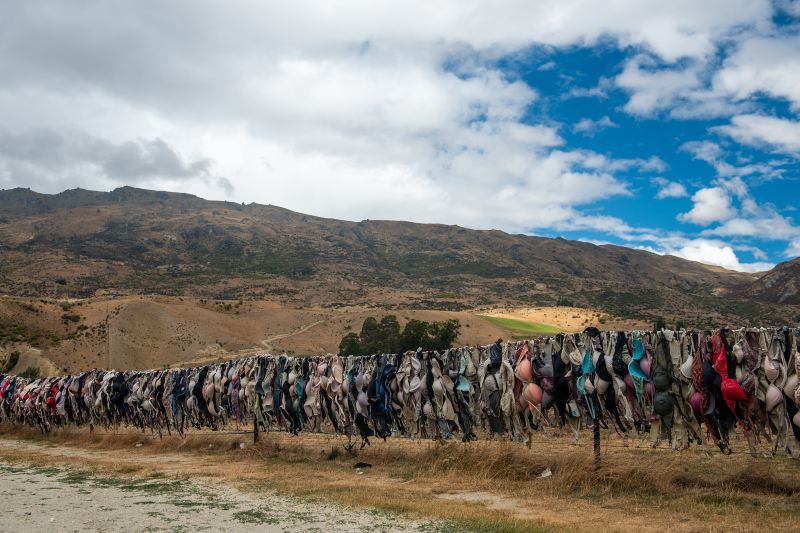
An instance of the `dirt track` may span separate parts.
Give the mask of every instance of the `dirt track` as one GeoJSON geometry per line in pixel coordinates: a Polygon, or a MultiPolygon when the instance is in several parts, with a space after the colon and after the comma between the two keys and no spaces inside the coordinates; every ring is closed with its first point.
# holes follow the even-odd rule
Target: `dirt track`
{"type": "MultiPolygon", "coordinates": [[[[212,485],[195,481],[169,479],[156,475],[145,479],[89,472],[71,467],[48,468],[22,463],[0,462],[0,497],[3,502],[3,518],[0,531],[158,531],[311,531],[429,531],[438,529],[434,523],[407,520],[369,509],[354,510],[335,504],[309,500],[269,491],[251,494],[223,485],[212,485]]],[[[36,452],[53,457],[92,460],[96,454],[66,447],[48,447],[32,442],[0,440],[0,450],[5,454],[36,452]]]]}
{"type": "MultiPolygon", "coordinates": [[[[797,461],[783,457],[749,457],[741,440],[733,442],[736,454],[730,457],[698,447],[680,453],[635,442],[628,449],[604,440],[602,470],[594,473],[588,441],[573,445],[568,435],[538,435],[532,450],[515,443],[482,440],[469,445],[405,439],[376,442],[353,457],[342,451],[343,438],[319,434],[292,435],[274,432],[263,434],[256,446],[247,432],[193,432],[185,438],[151,435],[131,430],[106,431],[64,427],[45,436],[31,428],[0,425],[0,464],[26,467],[26,476],[31,465],[49,468],[42,472],[82,482],[80,489],[115,488],[125,492],[125,507],[136,505],[138,513],[157,512],[162,504],[176,517],[187,508],[220,506],[210,516],[238,529],[248,526],[234,517],[259,519],[265,528],[271,521],[301,517],[311,509],[335,508],[336,524],[345,516],[348,530],[362,529],[360,520],[368,520],[368,527],[458,531],[594,531],[599,523],[604,529],[621,531],[794,530],[800,518],[797,496],[800,492],[797,461]],[[363,471],[353,468],[355,461],[367,461],[374,466],[363,471]],[[151,499],[146,491],[165,493],[166,500],[151,499]],[[169,493],[177,487],[196,494],[169,493]],[[289,509],[289,515],[275,513],[289,509]]],[[[292,529],[315,526],[301,522],[288,524],[292,529]]]]}

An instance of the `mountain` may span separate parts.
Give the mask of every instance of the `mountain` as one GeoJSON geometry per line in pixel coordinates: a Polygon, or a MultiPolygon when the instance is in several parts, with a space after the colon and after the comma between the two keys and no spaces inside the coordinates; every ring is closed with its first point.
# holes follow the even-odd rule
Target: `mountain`
{"type": "Polygon", "coordinates": [[[787,305],[774,305],[777,300],[756,301],[739,289],[760,281],[753,275],[729,271],[678,258],[615,246],[470,229],[449,225],[367,220],[352,222],[310,216],[274,206],[205,200],[191,195],[122,187],[108,193],[75,189],[48,196],[25,189],[0,190],[0,289],[8,294],[88,297],[100,294],[154,294],[203,296],[215,298],[274,299],[300,306],[366,304],[384,307],[459,309],[496,305],[554,305],[558,303],[599,309],[621,316],[656,317],[701,324],[728,321],[792,320],[798,309],[787,305]]]}
{"type": "Polygon", "coordinates": [[[793,260],[781,263],[752,282],[740,288],[737,292],[744,297],[753,297],[765,302],[771,302],[800,305],[800,257],[793,260]]]}

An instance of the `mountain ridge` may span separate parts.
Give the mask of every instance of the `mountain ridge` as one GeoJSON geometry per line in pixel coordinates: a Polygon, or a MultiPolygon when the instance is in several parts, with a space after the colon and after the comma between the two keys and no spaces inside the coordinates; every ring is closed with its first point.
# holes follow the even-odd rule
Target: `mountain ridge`
{"type": "Polygon", "coordinates": [[[800,257],[777,264],[773,269],[763,273],[751,283],[742,287],[737,292],[743,296],[754,297],[764,301],[769,301],[781,304],[789,304],[800,305],[800,257]]]}
{"type": "Polygon", "coordinates": [[[107,192],[72,189],[53,195],[22,189],[0,190],[0,290],[9,294],[31,296],[46,288],[57,294],[85,297],[104,292],[208,295],[214,297],[277,298],[302,305],[358,304],[471,307],[514,304],[549,305],[564,302],[596,307],[620,315],[685,317],[698,323],[715,317],[737,319],[793,317],[796,310],[768,299],[766,292],[754,299],[748,289],[760,276],[721,269],[679,258],[617,246],[507,233],[500,230],[475,230],[453,225],[384,220],[346,221],[299,213],[274,205],[206,200],[190,194],[148,190],[126,186],[107,192]],[[51,287],[54,279],[65,282],[51,287]]]}

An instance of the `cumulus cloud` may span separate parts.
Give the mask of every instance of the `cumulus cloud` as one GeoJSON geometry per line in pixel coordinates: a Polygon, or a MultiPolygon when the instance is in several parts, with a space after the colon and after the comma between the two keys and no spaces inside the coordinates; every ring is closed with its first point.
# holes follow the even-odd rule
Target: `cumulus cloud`
{"type": "Polygon", "coordinates": [[[118,144],[104,139],[99,139],[78,130],[72,130],[65,134],[51,129],[38,129],[16,132],[0,127],[0,183],[18,184],[22,181],[28,185],[45,190],[60,187],[65,175],[80,180],[82,185],[110,184],[149,185],[153,179],[174,182],[206,181],[215,180],[232,193],[233,185],[225,177],[212,177],[211,172],[211,162],[208,158],[185,159],[162,139],[132,139],[118,144]]]}
{"type": "Polygon", "coordinates": [[[796,245],[800,242],[800,227],[796,226],[792,218],[783,215],[771,205],[758,203],[746,193],[740,198],[741,206],[740,214],[715,227],[704,230],[702,234],[707,236],[756,239],[762,241],[784,241],[789,243],[783,254],[787,257],[794,257],[799,255],[796,245]]]}
{"type": "Polygon", "coordinates": [[[738,45],[734,53],[727,57],[722,68],[714,75],[713,86],[716,91],[724,93],[736,99],[744,99],[754,95],[763,94],[785,99],[796,109],[800,108],[800,38],[795,34],[782,36],[756,37],[745,40],[738,45]]]}
{"type": "Polygon", "coordinates": [[[692,197],[693,207],[689,212],[678,215],[678,219],[684,222],[688,222],[704,226],[716,222],[725,221],[735,216],[737,212],[731,202],[729,191],[722,187],[716,186],[699,189],[692,197]]]}
{"type": "Polygon", "coordinates": [[[780,10],[789,15],[797,17],[800,17],[800,0],[776,0],[776,5],[780,10]]]}
{"type": "MultiPolygon", "coordinates": [[[[184,0],[163,5],[137,1],[124,5],[104,3],[13,2],[4,8],[0,47],[0,186],[30,186],[49,193],[77,186],[104,190],[125,183],[249,202],[273,203],[304,212],[347,219],[389,218],[524,231],[540,228],[589,229],[647,239],[647,235],[596,208],[600,199],[633,195],[627,174],[665,173],[666,162],[639,152],[625,158],[567,146],[560,132],[569,127],[530,110],[548,108],[537,88],[501,68],[498,60],[533,50],[612,45],[630,57],[618,76],[601,77],[594,87],[568,87],[562,97],[607,98],[616,87],[631,94],[624,110],[640,117],[665,112],[676,118],[748,113],[748,100],[765,89],[742,81],[758,43],[739,47],[723,67],[728,74],[712,75],[720,44],[771,33],[774,6],[767,0],[618,1],[599,9],[591,0],[394,2],[344,1],[327,10],[312,2],[260,3],[233,1],[220,4],[184,0]]],[[[732,188],[717,184],[729,201],[720,207],[708,192],[697,191],[685,220],[706,225],[735,219],[732,188]]],[[[587,134],[616,124],[609,115],[573,125],[576,132],[587,134]]],[[[774,95],[794,99],[792,85],[780,81],[774,95]]],[[[676,181],[663,187],[668,197],[686,193],[676,181]]],[[[545,57],[539,69],[556,69],[561,66],[545,57]]],[[[765,75],[777,77],[780,66],[765,68],[765,75]]],[[[714,157],[722,176],[724,160],[714,157]]],[[[742,175],[742,166],[724,175],[742,175]]]]}
{"type": "MultiPolygon", "coordinates": [[[[0,34],[0,113],[13,136],[46,130],[64,141],[78,125],[95,141],[109,144],[90,158],[68,141],[55,153],[69,162],[56,172],[42,160],[47,150],[25,160],[3,155],[3,185],[35,185],[50,192],[77,185],[104,189],[119,181],[247,201],[262,201],[328,216],[347,218],[388,218],[453,222],[474,227],[497,227],[514,231],[582,222],[580,206],[612,196],[630,194],[628,184],[617,174],[632,169],[650,173],[666,167],[659,158],[616,159],[590,151],[565,148],[555,122],[528,123],[526,113],[539,97],[535,89],[502,73],[492,60],[533,46],[562,47],[606,42],[638,47],[665,61],[706,56],[735,26],[767,24],[771,11],[770,3],[737,0],[735,9],[727,2],[622,2],[586,18],[591,1],[505,2],[497,4],[344,2],[331,11],[300,2],[285,5],[230,2],[223,7],[208,3],[179,2],[155,11],[138,2],[123,9],[98,2],[66,7],[55,2],[45,7],[25,2],[9,6],[7,16],[16,22],[0,34]],[[510,201],[527,207],[521,211],[504,208],[510,201]],[[692,21],[683,15],[692,6],[692,21]]],[[[583,128],[610,127],[613,121],[604,118],[583,128]]]]}
{"type": "Polygon", "coordinates": [[[705,235],[759,237],[763,239],[784,239],[789,238],[798,234],[797,229],[792,226],[791,222],[777,213],[771,212],[763,216],[755,218],[733,218],[716,227],[703,231],[705,235]]]}
{"type": "Polygon", "coordinates": [[[664,112],[675,118],[708,118],[728,116],[757,109],[755,99],[763,95],[786,100],[796,112],[800,107],[800,39],[794,30],[783,33],[751,33],[737,39],[721,65],[712,57],[692,56],[689,60],[676,63],[665,62],[650,54],[640,54],[627,60],[624,70],[615,78],[616,85],[631,95],[623,109],[634,115],[646,116],[664,112]]]}
{"type": "Polygon", "coordinates": [[[648,115],[661,110],[674,107],[677,100],[692,90],[698,88],[701,82],[696,68],[690,67],[680,68],[663,68],[655,66],[653,60],[644,54],[631,59],[627,62],[623,71],[617,76],[616,81],[617,86],[629,92],[630,97],[623,110],[635,115],[648,115]]]}
{"type": "Polygon", "coordinates": [[[631,247],[648,251],[661,255],[670,255],[710,265],[720,266],[727,269],[745,272],[758,272],[767,270],[774,267],[774,263],[768,261],[765,253],[757,247],[745,244],[738,244],[734,245],[716,238],[696,237],[689,237],[676,232],[661,232],[655,233],[640,229],[628,228],[628,233],[623,235],[631,247]],[[737,252],[749,253],[759,261],[745,262],[740,259],[737,252]]]}
{"type": "Polygon", "coordinates": [[[606,115],[599,119],[595,120],[588,118],[582,119],[573,126],[572,131],[579,133],[583,133],[589,136],[593,136],[597,132],[603,129],[610,128],[618,128],[619,126],[615,123],[606,115]]]}
{"type": "Polygon", "coordinates": [[[785,251],[785,255],[788,257],[800,257],[800,237],[791,241],[789,245],[785,251]]]}
{"type": "MultiPolygon", "coordinates": [[[[740,241],[744,239],[755,241],[784,241],[789,243],[783,254],[788,257],[798,256],[795,244],[800,241],[800,227],[796,226],[793,219],[780,213],[773,204],[759,202],[754,198],[742,176],[751,173],[751,169],[739,169],[722,161],[722,149],[712,142],[686,143],[682,148],[692,153],[699,159],[707,161],[717,169],[718,177],[715,181],[715,186],[699,190],[693,197],[693,207],[691,211],[679,215],[679,220],[706,226],[719,223],[702,231],[701,235],[705,237],[715,237],[732,238],[740,241]]],[[[758,259],[766,259],[764,252],[755,246],[738,244],[737,249],[750,252],[758,259]]]]}
{"type": "Polygon", "coordinates": [[[610,91],[614,88],[614,80],[607,77],[601,77],[596,85],[592,87],[573,87],[568,91],[562,94],[562,99],[579,98],[590,98],[607,99],[610,91]]]}
{"type": "Polygon", "coordinates": [[[685,197],[689,195],[685,187],[682,183],[670,181],[658,176],[651,181],[660,188],[659,189],[656,195],[656,199],[675,198],[685,197]]]}
{"type": "Polygon", "coordinates": [[[629,93],[629,98],[623,108],[626,112],[636,116],[647,117],[663,113],[679,119],[710,118],[730,115],[750,108],[749,104],[732,101],[724,95],[707,87],[707,61],[693,60],[677,65],[665,65],[646,54],[641,54],[628,60],[623,70],[615,79],[616,86],[629,93]]]}
{"type": "Polygon", "coordinates": [[[800,154],[800,122],[771,116],[752,114],[733,116],[730,124],[714,128],[715,131],[729,136],[744,144],[755,146],[764,146],[775,149],[777,151],[794,154],[800,154]]]}
{"type": "Polygon", "coordinates": [[[691,141],[684,143],[681,147],[681,149],[692,154],[694,158],[713,164],[720,160],[723,152],[720,146],[712,141],[705,140],[703,141],[691,141]]]}
{"type": "Polygon", "coordinates": [[[732,246],[721,241],[704,239],[692,239],[675,246],[668,245],[664,248],[665,253],[686,259],[707,264],[715,265],[732,270],[751,272],[757,272],[768,270],[773,267],[774,263],[764,262],[741,263],[732,246]]]}
{"type": "Polygon", "coordinates": [[[743,163],[739,160],[734,164],[727,162],[725,151],[715,142],[705,140],[685,142],[679,149],[692,154],[694,158],[709,163],[715,170],[718,177],[730,180],[746,177],[752,182],[763,182],[783,178],[785,173],[786,160],[776,159],[760,162],[743,163]]]}

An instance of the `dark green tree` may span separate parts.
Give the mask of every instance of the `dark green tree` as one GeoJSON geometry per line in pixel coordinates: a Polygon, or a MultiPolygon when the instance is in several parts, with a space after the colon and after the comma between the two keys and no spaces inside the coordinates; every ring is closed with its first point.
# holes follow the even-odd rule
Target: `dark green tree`
{"type": "Polygon", "coordinates": [[[400,351],[404,352],[408,350],[415,350],[419,348],[427,349],[428,339],[428,323],[420,320],[412,319],[407,322],[400,338],[400,351]]]}
{"type": "Polygon", "coordinates": [[[372,354],[379,351],[381,343],[381,330],[380,325],[374,317],[368,317],[363,321],[360,337],[361,346],[364,354],[372,354]]]}
{"type": "Polygon", "coordinates": [[[414,319],[408,321],[402,330],[396,316],[392,315],[386,315],[379,322],[373,317],[369,317],[364,320],[360,334],[352,332],[343,337],[339,346],[339,353],[343,355],[368,355],[382,353],[398,353],[419,348],[426,350],[443,350],[452,347],[458,337],[461,326],[458,320],[453,319],[439,322],[427,322],[414,319]]]}
{"type": "Polygon", "coordinates": [[[655,331],[659,331],[666,328],[666,320],[662,317],[657,317],[655,320],[654,325],[654,329],[655,331]]]}
{"type": "Polygon", "coordinates": [[[344,336],[341,341],[339,347],[339,354],[344,355],[362,355],[364,354],[358,334],[351,332],[344,336]]]}
{"type": "Polygon", "coordinates": [[[458,337],[461,325],[457,319],[450,319],[445,321],[431,323],[428,329],[430,338],[430,348],[437,350],[444,350],[452,347],[455,341],[458,337]]]}
{"type": "Polygon", "coordinates": [[[380,333],[381,341],[378,352],[387,353],[397,353],[399,349],[400,345],[401,328],[396,316],[394,315],[387,315],[382,318],[380,324],[380,333]]]}

